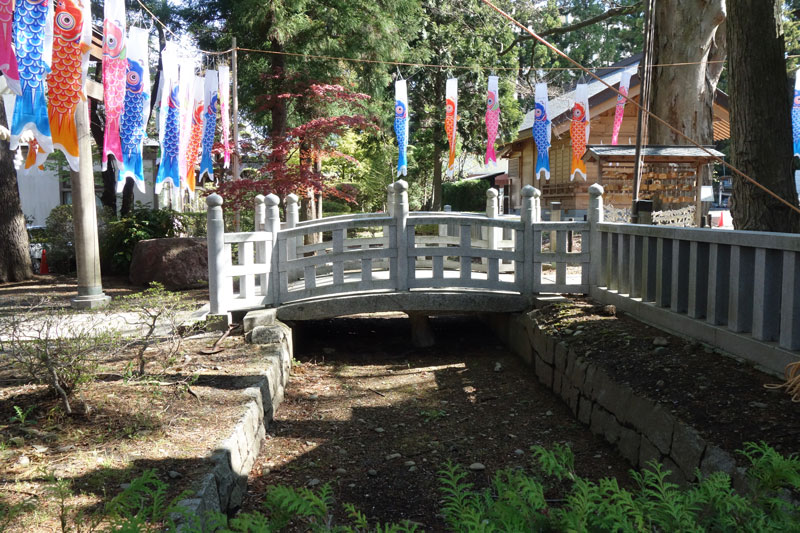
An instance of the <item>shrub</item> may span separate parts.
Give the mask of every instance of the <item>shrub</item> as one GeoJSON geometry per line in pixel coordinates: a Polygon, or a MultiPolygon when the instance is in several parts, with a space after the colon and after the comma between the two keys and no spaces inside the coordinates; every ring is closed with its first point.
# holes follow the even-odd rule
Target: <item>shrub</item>
{"type": "Polygon", "coordinates": [[[157,238],[173,237],[186,233],[186,222],[190,223],[194,227],[196,217],[166,209],[152,209],[138,202],[136,206],[128,216],[108,222],[106,231],[102,233],[100,246],[101,258],[105,267],[115,272],[127,274],[136,244],[141,240],[157,238]]]}
{"type": "Polygon", "coordinates": [[[47,302],[41,302],[18,314],[0,317],[0,351],[17,371],[25,374],[35,382],[46,385],[60,397],[67,413],[72,414],[73,410],[70,404],[70,396],[79,386],[93,379],[100,356],[107,356],[121,349],[122,343],[119,333],[110,330],[106,324],[107,318],[102,314],[85,313],[81,314],[73,312],[48,308],[47,302]]]}
{"type": "Polygon", "coordinates": [[[138,346],[134,362],[137,367],[137,373],[140,377],[145,374],[147,359],[145,355],[149,348],[158,343],[158,348],[155,352],[164,367],[170,366],[174,361],[174,357],[180,349],[183,338],[181,326],[187,312],[195,307],[193,303],[182,294],[166,290],[160,283],[154,282],[143,292],[126,296],[119,300],[116,306],[120,311],[133,314],[133,318],[128,320],[128,324],[133,325],[142,330],[142,334],[138,336],[135,342],[138,346]]]}
{"type": "Polygon", "coordinates": [[[51,270],[61,273],[68,273],[73,271],[75,266],[74,235],[73,214],[71,205],[59,205],[52,209],[46,220],[45,227],[45,235],[48,265],[51,270]]]}
{"type": "Polygon", "coordinates": [[[443,183],[442,188],[443,205],[450,205],[453,211],[471,211],[484,212],[486,207],[486,192],[490,187],[490,183],[482,179],[466,180],[455,182],[443,183]]]}

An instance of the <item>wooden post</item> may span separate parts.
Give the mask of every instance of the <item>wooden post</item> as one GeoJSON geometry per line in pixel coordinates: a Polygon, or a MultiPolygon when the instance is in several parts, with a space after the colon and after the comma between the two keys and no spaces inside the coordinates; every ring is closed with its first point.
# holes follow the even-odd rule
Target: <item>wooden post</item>
{"type": "Polygon", "coordinates": [[[84,99],[79,101],[76,107],[76,125],[79,147],[79,172],[71,172],[71,178],[76,261],[78,278],[78,295],[70,301],[73,308],[80,309],[92,309],[105,306],[111,299],[102,290],[95,197],[88,100],[84,99]]]}
{"type": "MultiPolygon", "coordinates": [[[[232,97],[231,101],[232,107],[233,150],[232,153],[232,176],[233,180],[240,180],[239,139],[238,93],[238,69],[237,40],[235,36],[232,39],[232,57],[231,64],[232,86],[232,97]]],[[[241,231],[241,224],[240,211],[236,209],[234,215],[234,227],[237,232],[241,231]]]]}

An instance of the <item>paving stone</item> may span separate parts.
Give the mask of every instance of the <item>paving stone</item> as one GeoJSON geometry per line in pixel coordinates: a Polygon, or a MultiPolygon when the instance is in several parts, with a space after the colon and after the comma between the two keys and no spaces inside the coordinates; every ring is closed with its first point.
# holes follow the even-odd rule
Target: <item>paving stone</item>
{"type": "Polygon", "coordinates": [[[672,446],[670,456],[677,464],[686,479],[692,481],[695,477],[695,470],[699,467],[702,456],[707,444],[697,431],[682,422],[679,421],[675,423],[672,446]]]}

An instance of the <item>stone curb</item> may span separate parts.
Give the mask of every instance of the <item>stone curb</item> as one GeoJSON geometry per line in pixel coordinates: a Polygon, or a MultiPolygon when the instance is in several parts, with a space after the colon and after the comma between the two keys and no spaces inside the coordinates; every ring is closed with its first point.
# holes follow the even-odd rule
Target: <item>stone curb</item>
{"type": "Polygon", "coordinates": [[[600,366],[587,361],[568,344],[540,329],[532,313],[509,315],[485,315],[484,319],[506,345],[532,367],[539,381],[563,399],[575,417],[595,434],[602,436],[610,443],[616,445],[621,455],[635,468],[645,468],[650,460],[660,461],[672,473],[668,480],[684,485],[695,480],[697,468],[705,475],[715,471],[724,471],[730,475],[737,490],[745,488],[744,470],[737,467],[731,455],[702,437],[697,430],[674,416],[658,403],[638,394],[625,384],[616,383],[600,366]]]}
{"type": "MultiPolygon", "coordinates": [[[[265,364],[262,378],[255,384],[245,389],[242,393],[249,398],[245,405],[245,411],[228,437],[222,440],[210,457],[211,470],[204,475],[194,496],[178,503],[186,517],[195,526],[195,520],[204,521],[210,513],[227,513],[240,508],[246,489],[248,476],[259,454],[267,427],[284,396],[284,391],[289,379],[293,354],[291,328],[277,321],[267,336],[272,341],[262,347],[265,364]]],[[[183,521],[177,531],[184,531],[189,525],[183,521]]],[[[255,329],[268,328],[260,326],[255,329]]]]}

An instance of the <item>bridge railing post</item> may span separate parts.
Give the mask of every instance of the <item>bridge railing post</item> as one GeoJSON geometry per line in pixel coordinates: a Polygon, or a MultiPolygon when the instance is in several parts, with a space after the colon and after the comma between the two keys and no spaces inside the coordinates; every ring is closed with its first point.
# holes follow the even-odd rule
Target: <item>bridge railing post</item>
{"type": "Polygon", "coordinates": [[[589,281],[589,292],[591,293],[593,288],[597,287],[601,276],[603,266],[602,253],[602,237],[596,224],[603,222],[604,218],[604,211],[603,198],[604,188],[599,184],[595,183],[589,187],[589,204],[588,219],[590,226],[590,248],[589,281]]]}
{"type": "Polygon", "coordinates": [[[207,235],[208,257],[209,283],[210,315],[227,315],[227,301],[224,280],[224,274],[227,263],[225,255],[223,210],[222,210],[223,198],[217,194],[211,194],[206,198],[207,208],[207,235]]]}
{"type": "Polygon", "coordinates": [[[277,239],[280,228],[280,217],[278,205],[280,200],[275,194],[269,194],[265,198],[266,215],[264,229],[269,235],[268,239],[265,243],[265,260],[268,265],[266,277],[267,288],[264,292],[266,302],[270,302],[276,306],[280,303],[278,256],[277,239]]]}
{"type": "MultiPolygon", "coordinates": [[[[448,236],[449,232],[449,224],[439,224],[439,235],[440,237],[444,237],[448,236]]],[[[450,205],[444,205],[443,207],[443,211],[449,213],[452,209],[450,205]]]]}
{"type": "MultiPolygon", "coordinates": [[[[492,187],[486,190],[486,217],[489,219],[494,219],[498,218],[499,212],[498,191],[492,187]]],[[[498,250],[502,235],[502,228],[491,226],[486,226],[487,249],[492,250],[498,250]]],[[[482,262],[484,264],[488,264],[488,259],[483,257],[482,262]]]]}
{"type": "MultiPolygon", "coordinates": [[[[394,183],[387,185],[387,213],[390,217],[394,217],[395,209],[395,198],[394,183]]],[[[390,236],[389,234],[391,230],[389,226],[383,226],[383,237],[385,241],[384,246],[388,247],[390,244],[390,236]]]]}
{"type": "MultiPolygon", "coordinates": [[[[285,199],[286,222],[285,226],[287,230],[297,227],[299,220],[299,197],[292,192],[285,199]]],[[[291,261],[297,259],[297,237],[291,237],[286,239],[287,255],[287,259],[291,261]]],[[[299,277],[298,273],[290,268],[288,273],[289,281],[296,281],[299,277]]]]}
{"type": "Polygon", "coordinates": [[[541,191],[535,187],[533,196],[534,200],[534,211],[533,222],[542,222],[541,214],[542,216],[541,201],[541,191]]]}
{"type": "Polygon", "coordinates": [[[396,221],[396,237],[395,241],[397,245],[397,270],[396,290],[401,291],[407,291],[409,287],[410,268],[414,268],[413,262],[414,258],[409,258],[409,247],[407,231],[407,224],[409,212],[408,196],[407,192],[408,188],[407,182],[403,180],[399,180],[394,183],[394,194],[395,200],[394,217],[396,221]]]}
{"type": "MultiPolygon", "coordinates": [[[[266,215],[265,197],[262,195],[256,195],[254,202],[254,231],[259,232],[264,231],[266,215]]],[[[264,264],[267,258],[266,251],[266,243],[263,241],[257,241],[255,244],[255,264],[264,264]]],[[[258,277],[261,290],[266,295],[267,284],[267,280],[265,275],[261,274],[258,277]]],[[[241,247],[244,247],[244,243],[240,244],[240,254],[241,252],[241,247]]]]}
{"type": "Polygon", "coordinates": [[[533,186],[527,185],[521,189],[522,198],[521,215],[521,220],[523,224],[523,243],[522,286],[523,295],[532,295],[534,291],[534,229],[533,224],[535,221],[535,201],[534,197],[536,190],[533,186]]]}

